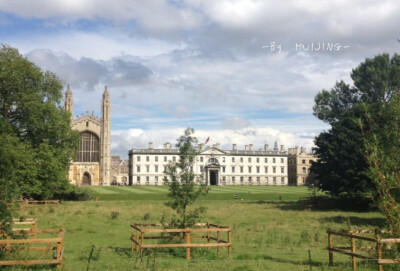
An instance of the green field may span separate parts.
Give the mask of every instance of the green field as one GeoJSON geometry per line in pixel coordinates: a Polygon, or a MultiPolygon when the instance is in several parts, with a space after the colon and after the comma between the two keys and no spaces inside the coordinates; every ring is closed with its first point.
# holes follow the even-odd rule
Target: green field
{"type": "MultiPolygon", "coordinates": [[[[101,201],[71,202],[64,202],[59,206],[45,206],[27,207],[22,215],[38,218],[39,228],[66,228],[65,261],[62,270],[222,270],[351,270],[351,260],[349,256],[335,255],[335,266],[328,267],[327,237],[326,230],[330,228],[335,229],[370,229],[383,225],[385,221],[380,214],[373,212],[364,213],[336,211],[315,211],[297,202],[297,199],[311,195],[305,187],[263,187],[255,186],[211,187],[209,194],[203,194],[196,204],[208,208],[203,221],[232,227],[232,256],[228,259],[226,248],[222,248],[219,254],[213,249],[192,249],[192,261],[185,260],[185,249],[158,250],[155,255],[150,250],[141,261],[137,254],[130,252],[130,223],[159,222],[162,216],[170,216],[172,211],[164,205],[167,191],[166,187],[136,186],[134,187],[94,187],[86,188],[94,197],[98,196],[101,201]],[[88,260],[93,244],[95,248],[89,265],[88,260]],[[235,193],[239,196],[238,200],[232,199],[235,193]]],[[[370,261],[358,260],[358,270],[377,270],[377,265],[370,261]]],[[[384,270],[396,270],[396,266],[392,267],[385,266],[384,270]]]]}

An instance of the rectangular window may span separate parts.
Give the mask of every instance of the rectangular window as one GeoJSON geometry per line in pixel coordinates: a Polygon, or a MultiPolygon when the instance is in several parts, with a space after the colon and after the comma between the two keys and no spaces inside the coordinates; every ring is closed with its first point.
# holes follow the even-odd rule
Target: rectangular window
{"type": "Polygon", "coordinates": [[[248,162],[251,163],[251,157],[248,157],[248,162]]]}
{"type": "Polygon", "coordinates": [[[256,161],[258,164],[260,161],[260,160],[257,156],[256,161]]]}
{"type": "Polygon", "coordinates": [[[232,182],[234,185],[235,181],[235,177],[232,177],[232,182]]]}
{"type": "Polygon", "coordinates": [[[155,172],[158,172],[158,165],[155,165],[155,172]]]}
{"type": "Polygon", "coordinates": [[[269,182],[268,177],[265,177],[266,186],[267,184],[268,186],[269,182]]]}
{"type": "Polygon", "coordinates": [[[138,165],[137,167],[137,171],[139,174],[140,170],[140,165],[138,165]]]}
{"type": "Polygon", "coordinates": [[[276,173],[276,167],[273,167],[273,173],[276,173]]]}
{"type": "Polygon", "coordinates": [[[268,158],[265,158],[264,161],[266,163],[268,163],[268,158]]]}
{"type": "Polygon", "coordinates": [[[149,171],[150,166],[148,165],[146,165],[146,172],[150,172],[149,171]]]}
{"type": "Polygon", "coordinates": [[[146,156],[146,162],[149,162],[150,158],[149,160],[149,156],[146,156]]]}
{"type": "Polygon", "coordinates": [[[250,182],[248,183],[252,183],[252,177],[249,177],[248,181],[250,182]]]}
{"type": "Polygon", "coordinates": [[[139,186],[140,182],[140,176],[137,176],[137,183],[139,186]]]}
{"type": "Polygon", "coordinates": [[[281,167],[281,173],[284,173],[284,167],[281,167]]]}
{"type": "Polygon", "coordinates": [[[276,163],[276,158],[273,158],[273,163],[276,163]]]}
{"type": "Polygon", "coordinates": [[[260,183],[260,177],[257,177],[257,183],[260,183]]]}
{"type": "Polygon", "coordinates": [[[273,177],[273,184],[276,185],[276,177],[273,177]]]}
{"type": "Polygon", "coordinates": [[[225,157],[222,157],[222,162],[225,162],[225,157]]]}
{"type": "Polygon", "coordinates": [[[140,156],[137,156],[137,162],[140,162],[140,156]]]}
{"type": "Polygon", "coordinates": [[[281,163],[284,163],[284,158],[281,158],[281,163]]]}
{"type": "Polygon", "coordinates": [[[260,173],[260,167],[258,165],[256,168],[256,172],[259,173],[260,173]]]}
{"type": "Polygon", "coordinates": [[[203,157],[200,157],[200,162],[203,162],[204,161],[203,157]]]}
{"type": "Polygon", "coordinates": [[[235,173],[235,168],[236,167],[232,166],[232,173],[235,173]]]}
{"type": "Polygon", "coordinates": [[[281,179],[281,183],[282,185],[285,184],[285,177],[282,177],[281,179]]]}
{"type": "Polygon", "coordinates": [[[146,179],[146,185],[149,185],[150,181],[149,176],[147,176],[146,179]]]}
{"type": "Polygon", "coordinates": [[[240,157],[240,162],[243,163],[243,157],[240,157]]]}
{"type": "Polygon", "coordinates": [[[243,177],[240,177],[240,182],[243,183],[244,179],[243,177]]]}
{"type": "Polygon", "coordinates": [[[248,173],[251,173],[252,169],[252,167],[250,165],[248,168],[248,173]]]}
{"type": "Polygon", "coordinates": [[[226,166],[222,167],[222,172],[225,173],[225,167],[226,166]]]}
{"type": "Polygon", "coordinates": [[[235,162],[235,157],[232,157],[232,162],[235,162]]]}
{"type": "Polygon", "coordinates": [[[158,156],[155,156],[155,162],[158,162],[158,156]]]}
{"type": "Polygon", "coordinates": [[[269,167],[265,166],[265,173],[268,173],[268,168],[269,167]]]}
{"type": "Polygon", "coordinates": [[[167,162],[167,156],[164,156],[164,162],[167,162]]]}
{"type": "Polygon", "coordinates": [[[240,173],[243,173],[243,166],[241,166],[240,169],[240,173]]]}

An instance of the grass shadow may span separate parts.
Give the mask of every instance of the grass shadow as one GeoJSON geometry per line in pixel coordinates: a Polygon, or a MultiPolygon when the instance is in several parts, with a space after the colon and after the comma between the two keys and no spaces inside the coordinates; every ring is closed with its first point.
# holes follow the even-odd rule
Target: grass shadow
{"type": "Polygon", "coordinates": [[[342,216],[335,216],[333,217],[328,217],[320,218],[319,221],[321,223],[327,223],[346,224],[353,226],[364,226],[383,229],[386,225],[386,219],[384,218],[367,218],[352,216],[348,217],[342,216]]]}

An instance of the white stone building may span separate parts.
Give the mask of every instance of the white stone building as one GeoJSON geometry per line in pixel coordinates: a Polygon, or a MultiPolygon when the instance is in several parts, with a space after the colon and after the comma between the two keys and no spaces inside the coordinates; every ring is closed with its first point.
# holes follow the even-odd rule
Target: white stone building
{"type": "Polygon", "coordinates": [[[288,148],[288,165],[289,185],[293,185],[298,186],[305,185],[307,181],[312,163],[312,162],[317,160],[317,156],[316,158],[311,151],[308,153],[304,147],[299,148],[298,146],[294,148],[288,148]]]}
{"type": "MultiPolygon", "coordinates": [[[[194,174],[203,174],[205,182],[209,185],[288,185],[288,156],[282,144],[279,150],[276,142],[272,151],[265,144],[264,149],[254,150],[252,144],[246,145],[244,150],[238,150],[236,144],[233,144],[232,150],[221,150],[219,144],[205,148],[203,144],[198,144],[199,154],[193,167],[194,174]]],[[[165,143],[163,148],[154,150],[152,142],[147,149],[133,149],[129,151],[129,185],[163,185],[164,172],[165,166],[171,161],[178,161],[179,157],[179,150],[171,148],[171,144],[165,143]]]]}

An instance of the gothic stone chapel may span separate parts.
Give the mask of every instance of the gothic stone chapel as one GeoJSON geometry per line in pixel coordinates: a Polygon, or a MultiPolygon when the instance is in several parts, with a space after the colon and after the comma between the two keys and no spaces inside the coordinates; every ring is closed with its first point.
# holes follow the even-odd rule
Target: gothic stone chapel
{"type": "Polygon", "coordinates": [[[86,113],[73,118],[73,95],[69,85],[65,95],[65,110],[71,112],[71,124],[73,129],[79,131],[80,135],[80,141],[75,160],[71,162],[69,167],[68,178],[71,183],[79,186],[92,185],[110,185],[111,179],[111,163],[110,140],[111,135],[110,130],[110,100],[109,93],[106,86],[103,94],[101,108],[101,117],[95,116],[93,112],[90,115],[88,111],[86,113]]]}

